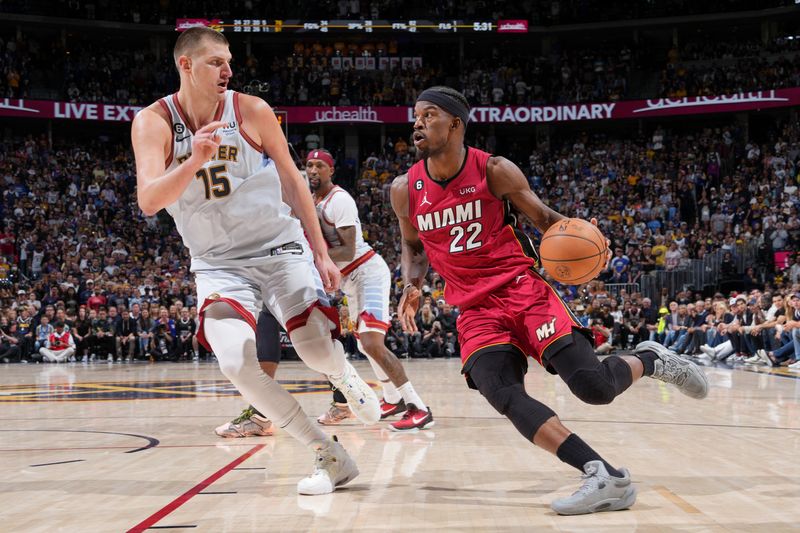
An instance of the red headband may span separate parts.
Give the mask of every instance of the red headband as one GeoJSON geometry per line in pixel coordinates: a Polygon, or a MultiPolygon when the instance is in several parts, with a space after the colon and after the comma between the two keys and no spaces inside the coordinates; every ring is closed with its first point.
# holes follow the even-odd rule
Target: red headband
{"type": "Polygon", "coordinates": [[[333,168],[334,166],[334,161],[331,155],[327,150],[321,149],[316,149],[311,151],[310,151],[307,157],[307,161],[314,159],[323,161],[329,166],[333,168]]]}

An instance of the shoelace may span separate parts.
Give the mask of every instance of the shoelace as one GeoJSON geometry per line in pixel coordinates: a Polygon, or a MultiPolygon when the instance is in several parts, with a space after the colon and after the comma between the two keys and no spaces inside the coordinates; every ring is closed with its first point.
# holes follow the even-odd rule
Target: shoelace
{"type": "Polygon", "coordinates": [[[253,409],[248,407],[235,419],[234,418],[233,424],[240,424],[254,415],[254,411],[253,409]]]}
{"type": "Polygon", "coordinates": [[[581,477],[584,481],[583,485],[572,495],[583,495],[595,490],[599,484],[599,480],[596,472],[593,468],[589,473],[582,474],[581,477]]]}

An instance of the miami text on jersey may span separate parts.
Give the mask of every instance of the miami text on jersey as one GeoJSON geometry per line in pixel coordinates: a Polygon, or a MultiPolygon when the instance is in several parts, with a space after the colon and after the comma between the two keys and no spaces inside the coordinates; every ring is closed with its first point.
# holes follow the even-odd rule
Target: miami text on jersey
{"type": "Polygon", "coordinates": [[[482,217],[481,199],[471,201],[441,210],[423,214],[417,214],[417,225],[420,232],[438,229],[478,219],[482,217]]]}

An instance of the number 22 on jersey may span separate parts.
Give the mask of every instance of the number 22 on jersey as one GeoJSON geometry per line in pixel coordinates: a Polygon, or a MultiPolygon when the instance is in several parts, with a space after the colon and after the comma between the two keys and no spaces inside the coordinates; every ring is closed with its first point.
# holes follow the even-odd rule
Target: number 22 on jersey
{"type": "Polygon", "coordinates": [[[463,226],[453,226],[450,231],[450,234],[453,238],[450,244],[450,253],[458,253],[467,250],[472,250],[482,246],[482,242],[477,240],[482,230],[482,225],[478,222],[473,222],[466,227],[466,231],[463,226]],[[467,236],[466,241],[462,246],[465,235],[467,236]]]}

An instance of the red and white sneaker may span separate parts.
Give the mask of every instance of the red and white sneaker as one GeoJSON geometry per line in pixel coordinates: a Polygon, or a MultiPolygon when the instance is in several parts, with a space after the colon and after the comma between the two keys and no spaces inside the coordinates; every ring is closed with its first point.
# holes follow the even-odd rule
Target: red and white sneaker
{"type": "Polygon", "coordinates": [[[421,410],[416,408],[413,404],[409,404],[407,409],[401,420],[390,424],[391,430],[399,432],[414,432],[432,427],[435,423],[433,419],[431,410],[421,410]]]}
{"type": "Polygon", "coordinates": [[[398,403],[395,404],[389,403],[382,399],[380,404],[381,412],[381,419],[398,414],[405,412],[407,409],[405,402],[401,399],[398,403]]]}

